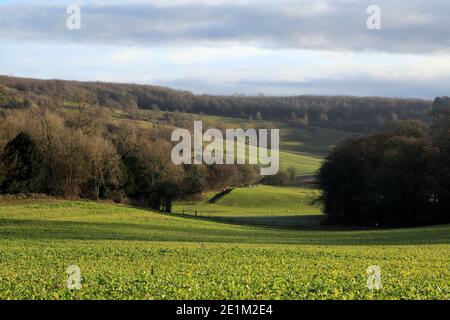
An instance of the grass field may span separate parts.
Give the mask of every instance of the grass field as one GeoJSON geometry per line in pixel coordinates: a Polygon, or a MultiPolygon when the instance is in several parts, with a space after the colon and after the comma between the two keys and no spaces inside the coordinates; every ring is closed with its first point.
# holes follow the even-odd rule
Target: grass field
{"type": "Polygon", "coordinates": [[[0,299],[249,299],[450,299],[450,226],[442,226],[397,230],[341,230],[327,229],[317,230],[301,229],[297,230],[235,225],[169,215],[123,206],[89,202],[47,201],[0,204],[0,299]],[[366,288],[367,277],[366,270],[369,265],[379,265],[382,273],[382,290],[371,291],[366,288]],[[66,288],[66,270],[69,265],[77,265],[81,268],[82,289],[72,291],[66,288]]]}
{"type": "Polygon", "coordinates": [[[259,185],[255,187],[245,188],[237,188],[214,203],[208,203],[208,200],[214,196],[214,192],[206,193],[202,201],[192,202],[178,202],[175,206],[175,211],[186,210],[195,210],[214,213],[218,215],[286,215],[321,214],[320,205],[313,205],[313,200],[319,196],[320,192],[314,189],[291,187],[278,187],[259,185]]]}
{"type": "Polygon", "coordinates": [[[213,127],[240,128],[244,129],[264,127],[268,123],[274,128],[280,129],[280,150],[288,152],[299,153],[306,155],[312,155],[315,157],[321,157],[326,155],[329,151],[331,147],[344,140],[355,136],[355,133],[340,130],[323,128],[311,126],[302,128],[300,127],[293,127],[285,122],[273,121],[267,121],[247,120],[220,116],[202,115],[191,115],[195,119],[202,120],[206,122],[208,126],[213,127]]]}
{"type": "Polygon", "coordinates": [[[175,212],[184,214],[217,219],[223,221],[251,224],[282,226],[307,226],[320,224],[322,218],[321,207],[317,204],[313,204],[313,201],[320,195],[320,191],[313,189],[290,187],[277,187],[260,185],[249,188],[237,188],[214,203],[207,202],[216,194],[214,192],[206,193],[201,201],[181,201],[176,203],[174,207],[175,212]]]}
{"type": "MultiPolygon", "coordinates": [[[[311,176],[315,174],[320,167],[322,160],[320,157],[302,154],[302,153],[288,151],[284,151],[280,150],[279,153],[279,162],[280,160],[279,169],[285,171],[289,168],[295,168],[297,172],[297,176],[311,176]]],[[[246,163],[250,163],[250,159],[254,161],[253,163],[258,163],[258,154],[261,154],[262,151],[266,154],[273,156],[270,150],[261,147],[257,148],[258,152],[254,152],[251,156],[249,149],[249,145],[244,143],[235,143],[235,149],[234,153],[236,156],[237,152],[244,155],[246,163]]],[[[205,147],[210,143],[205,143],[204,146],[205,147]]],[[[224,155],[226,151],[226,149],[224,145],[224,155]]]]}
{"type": "Polygon", "coordinates": [[[345,139],[355,136],[353,133],[337,130],[314,127],[298,128],[292,127],[287,124],[282,122],[249,120],[225,117],[205,115],[190,115],[197,120],[203,120],[208,127],[242,128],[242,129],[257,128],[263,127],[268,123],[274,128],[280,129],[280,169],[285,170],[291,167],[296,169],[299,176],[307,176],[314,175],[322,163],[322,159],[334,145],[345,139]]]}

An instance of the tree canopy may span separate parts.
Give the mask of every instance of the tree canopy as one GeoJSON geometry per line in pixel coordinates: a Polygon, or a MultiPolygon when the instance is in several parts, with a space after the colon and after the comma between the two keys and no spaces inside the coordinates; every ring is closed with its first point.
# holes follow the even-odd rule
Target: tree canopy
{"type": "Polygon", "coordinates": [[[416,225],[440,222],[450,222],[450,166],[448,161],[450,153],[450,100],[446,99],[436,99],[433,111],[435,121],[431,128],[418,121],[397,122],[386,127],[380,132],[364,137],[348,140],[337,146],[326,159],[318,174],[319,183],[323,190],[323,202],[330,223],[368,225],[416,225]],[[447,101],[447,105],[442,105],[442,100],[447,101]]]}
{"type": "Polygon", "coordinates": [[[2,191],[8,193],[39,193],[43,191],[43,174],[42,165],[43,159],[35,144],[27,134],[21,131],[16,137],[7,144],[1,156],[1,160],[3,164],[5,173],[1,185],[2,191]]]}

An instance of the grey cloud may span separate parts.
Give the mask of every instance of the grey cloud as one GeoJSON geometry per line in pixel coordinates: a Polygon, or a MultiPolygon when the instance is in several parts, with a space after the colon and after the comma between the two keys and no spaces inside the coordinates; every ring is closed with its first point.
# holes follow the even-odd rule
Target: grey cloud
{"type": "Polygon", "coordinates": [[[300,15],[302,8],[302,1],[289,12],[285,7],[274,5],[231,5],[208,6],[194,5],[159,7],[147,5],[121,6],[93,6],[86,5],[82,7],[82,29],[77,31],[66,30],[65,23],[67,17],[65,7],[47,6],[42,7],[14,6],[0,6],[0,38],[17,40],[21,39],[46,41],[149,46],[156,45],[197,45],[205,42],[210,43],[247,42],[273,48],[294,48],[348,51],[377,51],[407,53],[424,53],[440,51],[450,51],[450,30],[448,26],[450,15],[450,1],[440,0],[417,1],[403,0],[382,0],[376,1],[382,10],[383,30],[369,31],[366,27],[366,7],[374,1],[327,0],[329,9],[311,14],[296,16],[296,9],[300,15]]]}

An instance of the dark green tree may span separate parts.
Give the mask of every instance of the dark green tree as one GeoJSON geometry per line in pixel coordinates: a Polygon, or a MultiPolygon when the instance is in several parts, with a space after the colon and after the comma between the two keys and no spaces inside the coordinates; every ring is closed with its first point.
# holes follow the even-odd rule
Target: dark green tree
{"type": "Polygon", "coordinates": [[[450,97],[441,97],[434,100],[432,112],[433,121],[432,126],[432,132],[433,142],[436,144],[440,151],[440,155],[438,165],[439,192],[438,193],[440,217],[442,221],[450,221],[450,144],[450,97]]]}
{"type": "Polygon", "coordinates": [[[323,200],[330,223],[341,224],[372,225],[413,225],[440,222],[436,214],[439,201],[437,196],[438,188],[437,160],[439,156],[439,149],[432,143],[425,125],[419,122],[411,122],[407,121],[390,125],[379,133],[365,137],[349,140],[337,146],[326,159],[318,174],[318,179],[323,192],[323,200]]]}
{"type": "Polygon", "coordinates": [[[40,193],[44,191],[43,180],[43,159],[35,144],[26,133],[21,132],[12,140],[8,142],[1,156],[1,160],[4,168],[4,176],[1,188],[2,192],[14,194],[15,193],[40,193]]]}

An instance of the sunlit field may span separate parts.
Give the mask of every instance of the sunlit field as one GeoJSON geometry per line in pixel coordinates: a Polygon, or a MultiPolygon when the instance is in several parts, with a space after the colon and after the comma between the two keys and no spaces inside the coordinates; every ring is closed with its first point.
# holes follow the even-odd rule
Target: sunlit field
{"type": "Polygon", "coordinates": [[[450,225],[409,229],[376,230],[320,229],[292,229],[238,225],[164,214],[125,206],[88,202],[58,201],[43,201],[0,204],[0,299],[7,299],[412,299],[450,299],[450,225]],[[83,287],[79,290],[69,290],[66,285],[68,275],[65,271],[70,264],[80,266],[83,287]],[[380,265],[382,276],[382,289],[373,291],[367,288],[367,268],[371,265],[380,265]]]}

